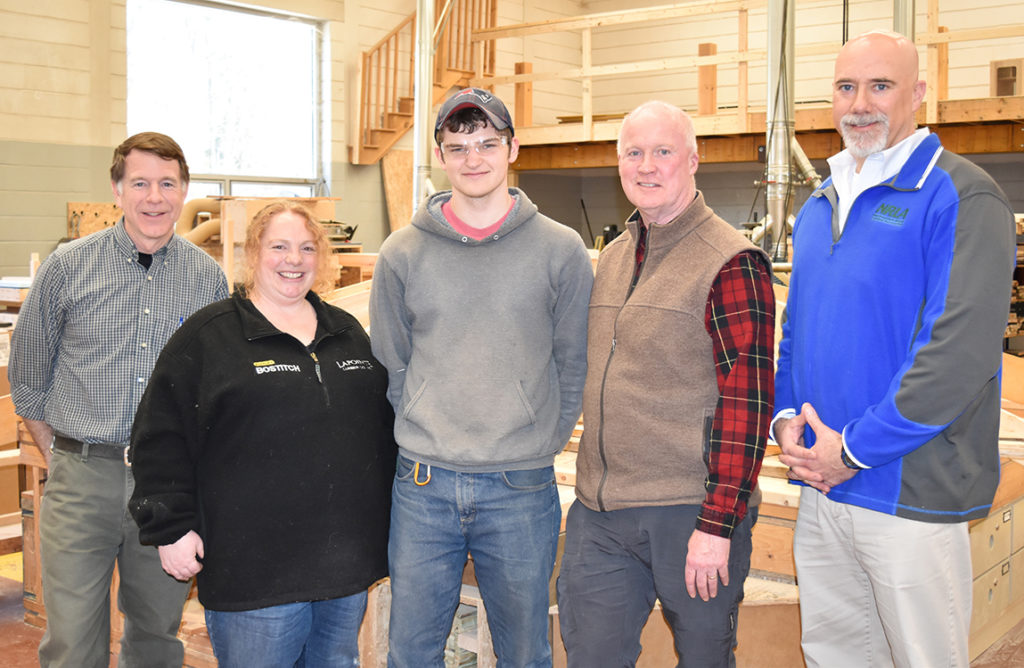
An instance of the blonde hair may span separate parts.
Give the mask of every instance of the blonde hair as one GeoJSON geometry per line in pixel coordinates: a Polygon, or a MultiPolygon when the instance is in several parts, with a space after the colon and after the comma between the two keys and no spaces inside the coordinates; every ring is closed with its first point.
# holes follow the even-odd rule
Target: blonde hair
{"type": "Polygon", "coordinates": [[[247,227],[244,248],[245,258],[244,285],[246,292],[251,293],[254,286],[256,269],[261,248],[261,241],[273,217],[281,213],[290,212],[303,218],[307,229],[312,235],[316,253],[316,262],[312,289],[318,293],[334,287],[334,280],[331,274],[332,265],[330,244],[324,229],[309,208],[298,202],[286,200],[279,200],[272,202],[256,213],[247,227]]]}
{"type": "Polygon", "coordinates": [[[696,138],[695,131],[691,117],[679,107],[660,100],[650,100],[637,106],[625,116],[619,130],[616,146],[616,154],[621,157],[621,147],[623,131],[628,121],[646,111],[661,111],[677,123],[691,153],[696,153],[698,148],[696,138]]]}

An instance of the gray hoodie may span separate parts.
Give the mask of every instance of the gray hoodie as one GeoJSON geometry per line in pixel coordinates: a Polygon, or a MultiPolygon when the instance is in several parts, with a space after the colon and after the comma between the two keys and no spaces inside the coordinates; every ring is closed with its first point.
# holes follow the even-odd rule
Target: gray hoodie
{"type": "Polygon", "coordinates": [[[586,323],[593,276],[590,260],[578,233],[542,215],[521,190],[510,188],[515,204],[498,232],[481,241],[459,235],[446,221],[440,207],[451,198],[450,190],[435,194],[415,213],[411,225],[393,233],[383,243],[375,269],[370,302],[372,352],[389,370],[389,398],[396,412],[395,433],[401,454],[413,460],[457,471],[487,472],[547,467],[566,443],[580,412],[582,391],[586,373],[586,323]]]}

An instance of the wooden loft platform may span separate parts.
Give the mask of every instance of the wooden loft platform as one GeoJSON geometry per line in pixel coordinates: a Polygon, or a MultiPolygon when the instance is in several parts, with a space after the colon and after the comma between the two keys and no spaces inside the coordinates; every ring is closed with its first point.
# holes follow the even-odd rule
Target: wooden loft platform
{"type": "MultiPolygon", "coordinates": [[[[677,4],[474,29],[470,39],[478,53],[504,39],[527,40],[543,34],[548,42],[562,36],[580,49],[580,66],[534,72],[534,63],[515,62],[513,73],[486,74],[481,64],[469,84],[486,88],[514,86],[514,115],[521,147],[515,170],[605,167],[616,165],[614,145],[624,112],[610,113],[607,106],[626,93],[633,99],[663,98],[681,105],[693,116],[702,162],[756,162],[765,140],[764,70],[768,53],[762,48],[750,48],[750,42],[764,42],[767,0],[738,0],[734,2],[696,0],[677,4]],[[542,125],[533,123],[534,84],[571,83],[579,86],[579,107],[558,117],[558,124],[542,125]],[[664,82],[663,75],[690,82],[688,90],[641,89],[631,82],[646,78],[664,82]],[[625,92],[599,97],[594,88],[607,82],[621,83],[625,92]],[[672,40],[656,36],[667,24],[672,24],[672,40]],[[710,35],[719,42],[700,42],[692,35],[710,35]],[[635,45],[650,36],[649,48],[638,50],[635,45]],[[617,54],[619,41],[634,43],[617,54]],[[658,53],[658,59],[638,60],[651,53],[658,53]],[[720,89],[719,74],[730,83],[720,89]]],[[[1000,23],[994,12],[989,26],[951,29],[940,24],[939,17],[958,24],[959,6],[942,6],[941,0],[926,0],[927,24],[918,28],[915,40],[922,55],[921,70],[929,86],[917,120],[939,134],[947,147],[959,153],[1024,153],[1024,24],[1000,23]],[[974,85],[992,76],[991,85],[966,89],[1000,96],[970,99],[964,93],[964,71],[974,85]],[[979,45],[1012,60],[990,62],[977,55],[979,45]],[[1007,64],[1014,74],[1007,93],[996,66],[1007,64]],[[961,86],[951,91],[948,78],[952,63],[961,86]]],[[[796,103],[794,128],[803,149],[810,159],[822,159],[841,150],[840,139],[833,126],[829,101],[796,103]]],[[[827,86],[839,42],[810,42],[799,40],[794,46],[796,78],[827,86]]],[[[813,2],[796,5],[797,21],[804,26],[800,35],[821,36],[831,33],[813,2]]]]}
{"type": "MultiPolygon", "coordinates": [[[[938,101],[938,122],[927,123],[927,103],[923,104],[916,117],[919,125],[926,125],[940,136],[946,148],[960,154],[1019,153],[1024,160],[1024,96],[938,101]]],[[[613,167],[618,165],[614,148],[624,113],[594,116],[590,140],[583,139],[587,133],[580,117],[567,117],[557,126],[516,128],[521,144],[519,156],[513,168],[522,171],[527,170],[613,167]]],[[[734,109],[713,115],[692,114],[702,163],[754,162],[763,159],[766,124],[764,111],[751,109],[747,114],[747,129],[741,130],[734,109]]],[[[824,159],[840,151],[842,147],[840,137],[833,127],[830,103],[809,103],[796,106],[794,125],[797,138],[809,159],[824,159]]]]}

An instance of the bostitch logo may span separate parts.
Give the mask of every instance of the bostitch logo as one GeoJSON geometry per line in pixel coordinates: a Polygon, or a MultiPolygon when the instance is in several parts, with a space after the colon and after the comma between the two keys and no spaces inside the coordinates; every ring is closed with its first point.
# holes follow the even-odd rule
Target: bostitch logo
{"type": "Polygon", "coordinates": [[[343,371],[372,370],[373,367],[371,362],[367,360],[346,360],[342,361],[336,361],[337,366],[343,371]]]}
{"type": "Polygon", "coordinates": [[[278,364],[273,360],[266,360],[253,362],[256,374],[259,375],[267,373],[284,372],[300,372],[301,368],[297,365],[287,364],[278,364]]]}
{"type": "Polygon", "coordinates": [[[903,227],[910,209],[905,208],[901,208],[883,203],[878,206],[872,216],[872,220],[893,226],[899,227],[903,227]]]}

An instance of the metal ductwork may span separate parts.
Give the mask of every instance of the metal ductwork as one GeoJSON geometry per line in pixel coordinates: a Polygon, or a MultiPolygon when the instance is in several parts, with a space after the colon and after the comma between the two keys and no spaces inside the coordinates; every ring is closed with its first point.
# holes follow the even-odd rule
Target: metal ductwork
{"type": "Polygon", "coordinates": [[[794,39],[795,13],[793,0],[770,0],[768,6],[767,93],[765,190],[766,194],[766,233],[763,240],[763,246],[775,260],[785,260],[785,240],[787,220],[792,210],[791,147],[794,136],[794,39]]]}
{"type": "Polygon", "coordinates": [[[413,161],[414,167],[412,201],[412,209],[414,213],[426,195],[430,173],[430,148],[432,140],[432,128],[429,121],[431,110],[433,79],[433,60],[434,56],[433,33],[435,22],[435,0],[417,0],[415,40],[415,53],[413,135],[413,161]]]}
{"type": "Polygon", "coordinates": [[[893,0],[893,31],[903,35],[913,42],[915,38],[916,25],[915,6],[915,0],[893,0]]]}
{"type": "Polygon", "coordinates": [[[198,198],[185,202],[176,224],[176,233],[182,236],[184,236],[191,232],[196,225],[196,220],[199,213],[207,213],[212,218],[219,218],[221,210],[221,200],[214,198],[198,198]]]}

